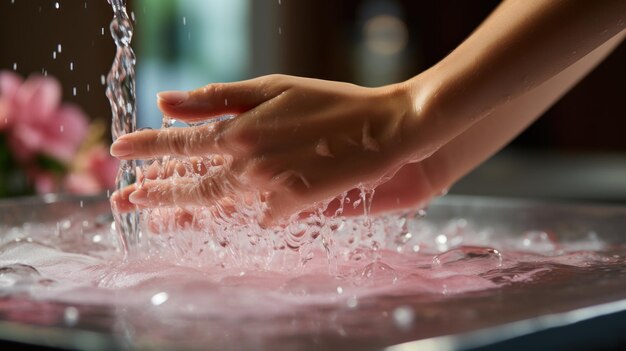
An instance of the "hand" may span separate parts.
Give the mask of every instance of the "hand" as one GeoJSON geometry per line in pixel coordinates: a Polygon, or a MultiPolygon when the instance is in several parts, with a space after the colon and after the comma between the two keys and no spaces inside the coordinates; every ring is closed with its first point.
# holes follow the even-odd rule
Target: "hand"
{"type": "Polygon", "coordinates": [[[359,185],[376,185],[385,177],[390,177],[408,160],[425,155],[416,155],[413,141],[407,127],[416,118],[411,97],[401,85],[378,88],[364,88],[350,84],[284,76],[267,76],[243,82],[209,85],[191,92],[170,92],[159,95],[159,106],[165,115],[186,122],[195,122],[230,113],[239,114],[234,119],[196,127],[140,131],[120,137],[111,148],[112,155],[125,159],[148,159],[170,155],[190,157],[220,154],[231,160],[226,171],[202,177],[200,182],[152,180],[130,194],[130,201],[140,206],[181,205],[195,205],[210,206],[227,195],[226,184],[238,191],[261,191],[268,207],[266,222],[271,223],[330,199],[359,185]]]}

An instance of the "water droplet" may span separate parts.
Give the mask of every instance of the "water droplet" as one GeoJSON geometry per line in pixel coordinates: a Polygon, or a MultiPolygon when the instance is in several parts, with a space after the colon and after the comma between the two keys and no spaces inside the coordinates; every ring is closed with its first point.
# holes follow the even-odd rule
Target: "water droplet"
{"type": "Polygon", "coordinates": [[[151,297],[151,304],[155,306],[159,306],[166,302],[169,298],[169,296],[167,292],[159,292],[151,297]]]}
{"type": "Polygon", "coordinates": [[[55,51],[54,50],[52,55],[53,59],[56,59],[57,57],[57,52],[55,51]]]}
{"type": "Polygon", "coordinates": [[[73,96],[77,96],[77,88],[75,87],[73,87],[72,92],[73,96]]]}
{"type": "Polygon", "coordinates": [[[64,125],[60,125],[59,129],[62,134],[64,131],[64,125]]]}
{"type": "Polygon", "coordinates": [[[105,75],[101,75],[100,80],[101,84],[104,85],[106,84],[106,79],[105,75]]]}
{"type": "Polygon", "coordinates": [[[74,63],[72,62],[70,62],[69,68],[70,66],[70,71],[73,71],[74,69],[74,63]]]}
{"type": "Polygon", "coordinates": [[[437,244],[444,245],[447,243],[448,239],[446,235],[441,234],[437,236],[435,240],[436,240],[437,244]]]}
{"type": "Polygon", "coordinates": [[[18,66],[17,63],[13,63],[13,70],[16,71],[18,66]]]}
{"type": "Polygon", "coordinates": [[[60,8],[60,6],[59,2],[56,2],[55,4],[55,8],[58,9],[60,8]]]}
{"type": "Polygon", "coordinates": [[[184,15],[182,18],[182,22],[184,26],[187,24],[186,18],[184,15]]]}
{"type": "Polygon", "coordinates": [[[394,309],[392,314],[395,325],[399,328],[405,330],[409,329],[413,326],[415,318],[415,314],[413,309],[409,306],[401,306],[394,309]]]}
{"type": "Polygon", "coordinates": [[[357,307],[358,305],[358,300],[356,296],[350,296],[346,301],[346,303],[347,307],[353,309],[357,307]]]}
{"type": "Polygon", "coordinates": [[[75,307],[70,306],[70,307],[65,308],[64,313],[64,319],[65,323],[69,326],[75,326],[79,319],[79,310],[75,307]]]}
{"type": "Polygon", "coordinates": [[[62,46],[63,45],[59,44],[58,43],[57,48],[58,53],[61,53],[62,51],[62,46]]]}

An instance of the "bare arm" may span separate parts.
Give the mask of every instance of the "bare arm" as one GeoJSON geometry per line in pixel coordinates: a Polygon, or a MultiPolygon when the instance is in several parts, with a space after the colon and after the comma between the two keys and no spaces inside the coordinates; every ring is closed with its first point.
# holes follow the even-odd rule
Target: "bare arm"
{"type": "MultiPolygon", "coordinates": [[[[411,92],[415,106],[414,122],[412,131],[418,144],[426,140],[438,146],[444,144],[480,120],[494,113],[495,109],[542,85],[580,60],[625,29],[626,23],[626,2],[621,0],[588,1],[584,0],[505,0],[473,34],[447,57],[429,70],[407,82],[407,87],[411,92]]],[[[561,93],[568,89],[570,85],[561,85],[561,93]]]]}

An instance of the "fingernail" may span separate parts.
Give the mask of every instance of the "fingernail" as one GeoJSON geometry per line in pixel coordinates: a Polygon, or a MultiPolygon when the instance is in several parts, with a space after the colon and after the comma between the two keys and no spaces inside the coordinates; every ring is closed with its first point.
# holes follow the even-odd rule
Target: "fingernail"
{"type": "Polygon", "coordinates": [[[158,99],[169,105],[175,106],[180,104],[187,100],[189,96],[189,93],[184,91],[166,91],[157,94],[158,99]]]}
{"type": "Polygon", "coordinates": [[[135,191],[129,196],[129,201],[134,204],[137,205],[144,205],[148,203],[147,193],[144,190],[140,189],[135,191]]]}
{"type": "Polygon", "coordinates": [[[115,157],[122,157],[130,155],[133,151],[133,147],[132,143],[129,142],[124,140],[119,140],[114,142],[111,146],[110,151],[111,155],[115,157]]]}

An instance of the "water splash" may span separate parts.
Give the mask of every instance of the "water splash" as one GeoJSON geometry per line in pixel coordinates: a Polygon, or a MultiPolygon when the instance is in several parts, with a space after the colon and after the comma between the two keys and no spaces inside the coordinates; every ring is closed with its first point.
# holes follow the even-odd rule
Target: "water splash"
{"type": "MultiPolygon", "coordinates": [[[[135,131],[136,127],[136,108],[135,71],[136,57],[130,45],[133,33],[133,27],[126,11],[125,0],[109,0],[114,12],[114,17],[110,25],[111,34],[115,42],[117,50],[113,64],[107,78],[107,87],[106,94],[110,102],[112,111],[112,136],[114,140],[125,134],[135,131]]],[[[137,212],[121,213],[112,207],[115,220],[115,228],[118,234],[121,248],[125,258],[140,244],[141,234],[139,228],[139,218],[137,212]]],[[[119,190],[136,183],[136,160],[121,160],[116,180],[116,186],[119,190]]]]}

